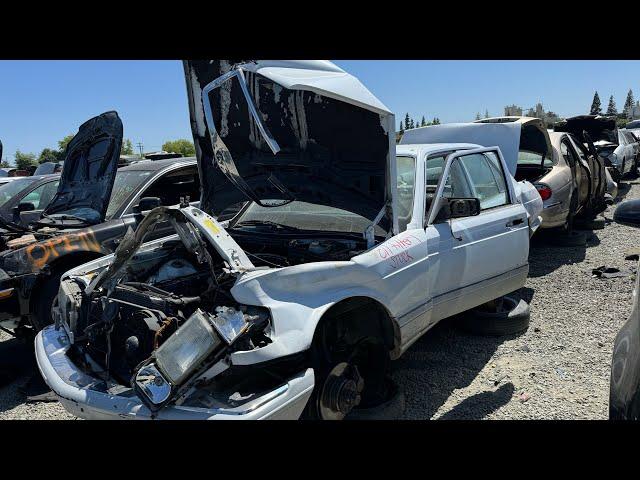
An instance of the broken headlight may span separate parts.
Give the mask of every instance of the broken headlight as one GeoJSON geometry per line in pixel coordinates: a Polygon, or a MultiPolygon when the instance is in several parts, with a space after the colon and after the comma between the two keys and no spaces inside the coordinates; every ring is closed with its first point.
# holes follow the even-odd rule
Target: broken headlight
{"type": "Polygon", "coordinates": [[[152,408],[156,409],[170,400],[175,391],[190,377],[199,370],[220,359],[226,348],[246,333],[252,331],[256,327],[264,329],[269,320],[268,310],[250,306],[251,314],[228,307],[217,307],[215,316],[199,309],[194,312],[189,319],[154,352],[153,357],[139,368],[134,377],[134,388],[144,396],[145,403],[150,402],[152,408]]]}

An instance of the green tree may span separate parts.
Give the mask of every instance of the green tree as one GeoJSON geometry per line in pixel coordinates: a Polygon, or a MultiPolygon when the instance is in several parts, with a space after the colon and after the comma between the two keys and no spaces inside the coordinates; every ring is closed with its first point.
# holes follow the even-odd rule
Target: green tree
{"type": "Polygon", "coordinates": [[[422,127],[426,126],[426,121],[424,116],[423,115],[421,121],[420,126],[422,127]]]}
{"type": "Polygon", "coordinates": [[[489,118],[489,114],[488,109],[485,110],[485,114],[484,118],[489,118]]]}
{"type": "Polygon", "coordinates": [[[195,148],[193,142],[185,139],[177,139],[179,140],[169,141],[165,142],[162,146],[162,150],[173,153],[179,153],[185,156],[195,156],[195,148]]]}
{"type": "Polygon", "coordinates": [[[0,168],[10,168],[11,166],[8,161],[4,160],[3,159],[0,163],[0,168]]]}
{"type": "Polygon", "coordinates": [[[58,141],[58,149],[60,153],[64,154],[69,143],[74,137],[76,135],[66,135],[62,140],[58,141]]]}
{"type": "Polygon", "coordinates": [[[412,129],[415,128],[415,124],[413,119],[411,119],[410,122],[410,127],[408,128],[412,129]]]}
{"type": "Polygon", "coordinates": [[[121,151],[121,155],[133,155],[133,145],[130,139],[126,139],[122,141],[121,151]]]}
{"type": "Polygon", "coordinates": [[[475,120],[480,120],[481,118],[481,114],[478,112],[477,111],[475,118],[475,120]]]}
{"type": "Polygon", "coordinates": [[[404,128],[402,120],[401,122],[400,120],[399,131],[401,134],[404,133],[404,128]]]}
{"type": "Polygon", "coordinates": [[[19,150],[17,150],[14,155],[16,167],[19,169],[26,169],[31,166],[37,164],[35,155],[32,153],[24,153],[19,150]]]}
{"type": "Polygon", "coordinates": [[[405,130],[410,128],[410,117],[408,113],[406,113],[404,123],[404,128],[405,130]]]}
{"type": "Polygon", "coordinates": [[[58,161],[59,156],[59,152],[56,150],[48,148],[44,148],[40,154],[38,158],[38,163],[43,164],[41,163],[50,162],[54,162],[58,161]]]}
{"type": "Polygon", "coordinates": [[[609,101],[606,113],[606,115],[615,116],[618,114],[616,106],[613,95],[611,95],[609,101]]]}
{"type": "Polygon", "coordinates": [[[633,108],[634,104],[634,97],[631,89],[630,89],[627,95],[623,110],[623,113],[626,118],[630,118],[631,114],[631,109],[633,108]]]}
{"type": "Polygon", "coordinates": [[[590,114],[593,115],[598,115],[602,114],[601,101],[597,91],[596,91],[593,98],[592,104],[590,110],[590,114]]]}

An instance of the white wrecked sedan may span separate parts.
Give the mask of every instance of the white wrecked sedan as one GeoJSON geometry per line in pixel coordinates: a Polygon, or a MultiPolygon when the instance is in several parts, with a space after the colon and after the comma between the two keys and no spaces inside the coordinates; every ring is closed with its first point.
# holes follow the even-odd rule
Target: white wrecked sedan
{"type": "Polygon", "coordinates": [[[35,339],[39,371],[68,411],[83,418],[231,419],[300,418],[341,419],[353,409],[378,405],[389,397],[388,364],[440,320],[522,288],[528,273],[529,237],[540,221],[541,200],[532,184],[516,181],[498,148],[468,144],[395,145],[394,115],[356,79],[328,61],[260,61],[234,65],[220,61],[185,62],[191,119],[202,181],[201,210],[187,204],[151,210],[135,232],[128,233],[114,254],[73,269],[63,276],[54,315],[56,324],[41,331],[35,339]],[[178,235],[144,243],[144,236],[160,222],[171,222],[178,235]],[[228,222],[217,221],[230,210],[238,213],[228,222]]]}

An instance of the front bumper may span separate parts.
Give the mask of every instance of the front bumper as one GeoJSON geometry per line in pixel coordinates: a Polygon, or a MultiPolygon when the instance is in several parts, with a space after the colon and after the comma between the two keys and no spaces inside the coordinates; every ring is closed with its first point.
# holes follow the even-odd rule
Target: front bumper
{"type": "MultiPolygon", "coordinates": [[[[76,366],[67,355],[70,345],[69,338],[63,330],[56,330],[54,326],[49,326],[37,334],[35,341],[36,357],[40,372],[48,385],[56,394],[67,411],[79,417],[89,419],[152,419],[152,413],[138,398],[132,389],[108,384],[102,380],[88,375],[76,366]]],[[[301,414],[312,392],[314,385],[314,372],[310,368],[291,378],[283,385],[240,406],[210,409],[195,407],[170,405],[157,412],[153,419],[179,420],[258,419],[297,419],[301,414]]]]}

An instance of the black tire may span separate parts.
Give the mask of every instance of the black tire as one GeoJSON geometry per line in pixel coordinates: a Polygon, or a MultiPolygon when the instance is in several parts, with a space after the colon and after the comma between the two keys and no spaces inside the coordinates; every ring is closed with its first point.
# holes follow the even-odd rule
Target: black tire
{"type": "Polygon", "coordinates": [[[635,179],[636,179],[639,177],[638,168],[638,159],[636,158],[633,163],[633,165],[629,175],[630,175],[630,178],[635,179]]]}
{"type": "Polygon", "coordinates": [[[53,323],[51,312],[53,304],[59,290],[61,276],[64,272],[54,272],[51,275],[34,294],[38,296],[33,305],[34,310],[31,317],[34,333],[37,333],[45,327],[53,323]]]}
{"type": "Polygon", "coordinates": [[[527,302],[514,295],[506,295],[495,310],[491,311],[486,311],[481,308],[473,309],[463,313],[458,316],[458,326],[462,329],[470,333],[491,336],[513,335],[526,331],[529,325],[530,319],[530,308],[527,302]]]}
{"type": "Polygon", "coordinates": [[[587,241],[587,237],[585,233],[579,231],[574,230],[567,232],[568,231],[559,232],[557,235],[550,239],[550,243],[555,246],[568,247],[578,247],[585,246],[587,241]]]}
{"type": "Polygon", "coordinates": [[[345,420],[396,420],[402,418],[405,410],[405,397],[404,393],[396,383],[389,379],[391,392],[391,398],[387,401],[375,407],[367,408],[354,408],[345,418],[345,420]]]}

